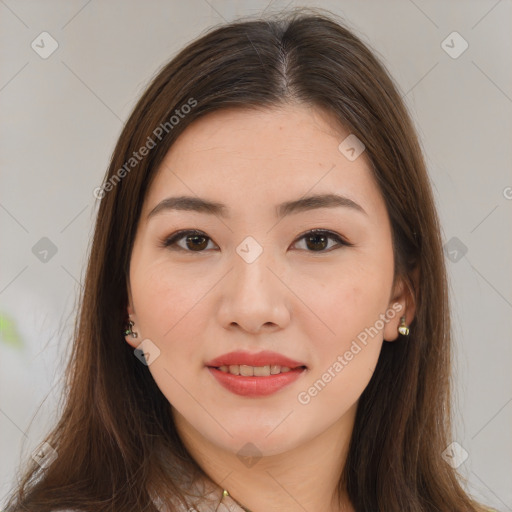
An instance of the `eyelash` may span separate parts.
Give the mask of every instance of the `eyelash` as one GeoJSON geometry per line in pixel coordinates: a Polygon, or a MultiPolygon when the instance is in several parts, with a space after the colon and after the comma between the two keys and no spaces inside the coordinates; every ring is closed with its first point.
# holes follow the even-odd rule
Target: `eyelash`
{"type": "MultiPolygon", "coordinates": [[[[201,236],[211,241],[213,240],[204,233],[198,230],[181,230],[164,239],[161,244],[161,247],[167,248],[171,248],[171,250],[179,250],[191,253],[199,253],[206,252],[206,249],[199,251],[193,251],[176,245],[178,241],[189,235],[194,235],[201,236]]],[[[336,241],[338,245],[325,250],[317,251],[309,251],[305,249],[307,252],[316,253],[325,253],[330,252],[334,249],[339,248],[343,246],[350,247],[354,245],[346,240],[337,233],[323,229],[314,229],[306,232],[299,236],[294,243],[294,244],[310,235],[325,235],[326,237],[336,241]]]]}

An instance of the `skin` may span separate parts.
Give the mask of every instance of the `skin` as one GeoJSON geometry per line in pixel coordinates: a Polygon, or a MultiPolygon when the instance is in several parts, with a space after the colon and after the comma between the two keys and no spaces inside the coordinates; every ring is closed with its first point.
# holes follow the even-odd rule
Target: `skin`
{"type": "Polygon", "coordinates": [[[239,502],[254,511],[353,510],[345,495],[338,505],[335,492],[351,436],[358,400],[373,374],[383,341],[394,342],[402,313],[409,324],[414,313],[401,279],[394,282],[391,228],[383,198],[373,178],[364,153],[352,162],[337,149],[341,141],[350,134],[327,113],[301,104],[266,110],[223,110],[208,115],[189,126],[171,148],[147,193],[131,257],[128,310],[139,338],[125,337],[134,349],[147,337],[161,352],[148,367],[159,387],[171,404],[176,426],[187,448],[209,476],[239,502]],[[308,369],[292,384],[267,397],[249,398],[236,395],[219,385],[204,365],[209,360],[240,348],[250,352],[272,350],[304,363],[308,369]],[[394,305],[405,308],[381,328],[324,388],[306,404],[298,401],[298,394],[307,390],[347,351],[360,332],[371,326],[394,305]],[[274,212],[276,204],[319,193],[339,193],[360,205],[366,213],[347,207],[323,208],[291,214],[279,220],[274,212]],[[165,210],[147,219],[147,215],[163,198],[187,194],[223,203],[229,208],[230,218],[189,211],[165,210]],[[201,253],[183,239],[177,242],[183,248],[162,247],[161,242],[180,229],[198,229],[208,237],[201,253]],[[354,245],[341,247],[331,238],[322,250],[309,247],[301,236],[316,227],[337,233],[354,245]],[[250,265],[235,250],[247,236],[252,236],[264,250],[250,265]],[[255,458],[252,464],[236,454],[250,442],[255,458]]]}

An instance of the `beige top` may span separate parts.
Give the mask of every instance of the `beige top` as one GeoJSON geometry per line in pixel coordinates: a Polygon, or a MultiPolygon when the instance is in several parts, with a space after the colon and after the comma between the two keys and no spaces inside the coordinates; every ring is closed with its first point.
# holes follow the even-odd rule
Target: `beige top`
{"type": "MultiPolygon", "coordinates": [[[[221,488],[212,484],[209,480],[202,480],[195,483],[192,488],[193,494],[201,497],[196,499],[191,502],[188,509],[184,508],[180,509],[180,512],[245,512],[245,509],[240,506],[229,494],[225,494],[221,488]]],[[[154,497],[153,502],[160,512],[168,512],[167,508],[158,497],[154,497]]]]}

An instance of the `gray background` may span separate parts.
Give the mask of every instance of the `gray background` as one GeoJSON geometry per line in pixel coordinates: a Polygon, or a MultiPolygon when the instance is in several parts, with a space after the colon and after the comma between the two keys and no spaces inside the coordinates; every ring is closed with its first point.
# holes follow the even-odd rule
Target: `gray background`
{"type": "MultiPolygon", "coordinates": [[[[324,7],[346,18],[348,25],[379,54],[398,83],[418,128],[434,187],[443,228],[452,297],[455,348],[454,375],[456,430],[455,439],[469,455],[459,469],[467,478],[469,492],[501,511],[512,511],[512,442],[511,323],[512,291],[511,261],[512,135],[512,5],[510,1],[422,1],[418,0],[313,2],[223,1],[28,1],[0,0],[0,39],[1,168],[0,209],[1,246],[0,275],[0,461],[0,504],[13,481],[20,456],[29,457],[56,419],[76,300],[80,288],[96,204],[92,191],[100,184],[116,139],[136,99],[155,72],[184,45],[208,27],[242,15],[300,5],[324,7]],[[47,30],[59,45],[57,50],[45,60],[31,48],[32,41],[42,46],[40,34],[47,30]],[[51,240],[58,252],[44,255],[36,244],[43,236],[51,240]],[[446,37],[456,30],[470,46],[457,59],[447,54],[461,51],[463,40],[446,37]]],[[[45,52],[51,47],[45,38],[45,52]]]]}

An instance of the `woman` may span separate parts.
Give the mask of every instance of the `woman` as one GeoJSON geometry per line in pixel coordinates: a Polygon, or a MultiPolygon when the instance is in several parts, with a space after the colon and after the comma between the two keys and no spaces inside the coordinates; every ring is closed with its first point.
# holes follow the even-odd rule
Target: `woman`
{"type": "Polygon", "coordinates": [[[395,85],[371,51],[336,19],[320,14],[295,11],[278,19],[241,21],[214,29],[184,49],[159,73],[137,104],[117,143],[104,184],[94,192],[101,199],[68,373],[67,400],[63,415],[23,479],[6,510],[163,511],[207,510],[298,511],[484,511],[467,495],[443,453],[450,445],[450,330],[446,281],[438,219],[423,159],[414,128],[395,85]]]}

